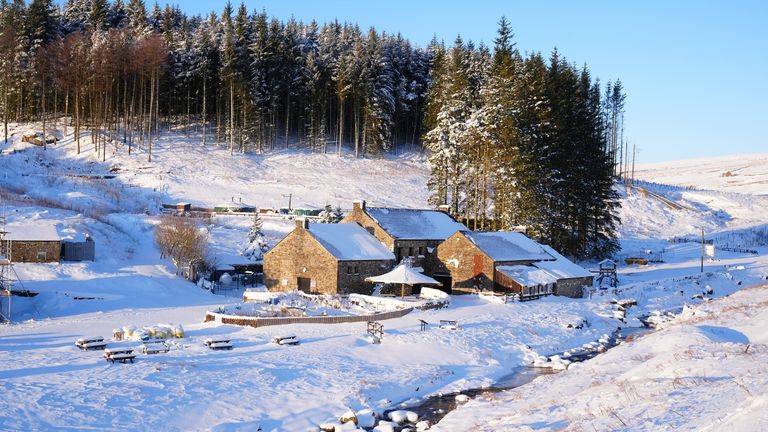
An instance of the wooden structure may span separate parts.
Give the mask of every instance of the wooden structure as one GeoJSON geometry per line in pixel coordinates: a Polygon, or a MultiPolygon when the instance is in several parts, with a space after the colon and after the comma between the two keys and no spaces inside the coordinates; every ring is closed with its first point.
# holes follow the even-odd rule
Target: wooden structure
{"type": "Polygon", "coordinates": [[[209,338],[205,340],[205,345],[209,348],[213,350],[229,350],[233,349],[233,345],[231,344],[231,340],[228,338],[209,338]]]}
{"type": "Polygon", "coordinates": [[[291,346],[300,344],[300,340],[297,336],[293,335],[289,336],[283,336],[285,337],[275,336],[273,337],[272,342],[277,344],[280,345],[287,345],[291,346]]]}
{"type": "Polygon", "coordinates": [[[264,282],[269,291],[289,291],[298,290],[308,293],[340,294],[353,293],[371,294],[372,288],[365,280],[368,276],[375,276],[391,269],[394,262],[394,255],[373,236],[357,224],[310,224],[306,218],[296,219],[296,228],[264,255],[264,282]]]}
{"type": "Polygon", "coordinates": [[[617,287],[618,283],[617,270],[617,263],[609,259],[605,259],[599,263],[598,275],[596,279],[598,286],[602,288],[604,283],[608,283],[609,287],[617,287]]]}
{"type": "Polygon", "coordinates": [[[384,333],[383,328],[383,324],[375,321],[367,321],[367,332],[372,338],[374,343],[382,343],[384,333]]]}
{"type": "Polygon", "coordinates": [[[103,337],[87,337],[85,338],[81,338],[76,341],[75,345],[79,348],[86,351],[93,349],[105,350],[107,343],[105,342],[103,337]]]}
{"type": "Polygon", "coordinates": [[[113,363],[117,362],[124,363],[128,362],[133,363],[136,356],[133,353],[133,349],[127,348],[114,348],[112,349],[105,349],[103,356],[107,361],[113,363]]]}

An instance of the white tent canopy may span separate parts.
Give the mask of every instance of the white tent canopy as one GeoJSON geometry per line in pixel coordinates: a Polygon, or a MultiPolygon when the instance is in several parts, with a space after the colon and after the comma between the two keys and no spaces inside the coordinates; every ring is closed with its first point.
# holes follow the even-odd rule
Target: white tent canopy
{"type": "Polygon", "coordinates": [[[408,285],[412,286],[417,284],[424,285],[441,286],[442,284],[436,280],[420,273],[408,267],[404,264],[400,264],[391,271],[382,275],[366,278],[365,281],[374,283],[397,284],[408,285]]]}

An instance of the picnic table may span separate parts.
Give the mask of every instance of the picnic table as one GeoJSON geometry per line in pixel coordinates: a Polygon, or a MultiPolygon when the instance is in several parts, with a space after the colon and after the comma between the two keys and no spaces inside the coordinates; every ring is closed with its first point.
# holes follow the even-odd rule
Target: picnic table
{"type": "Polygon", "coordinates": [[[86,338],[81,338],[76,341],[75,344],[78,348],[85,350],[94,349],[105,349],[107,343],[105,342],[103,337],[84,337],[86,338]]]}
{"type": "Polygon", "coordinates": [[[205,342],[206,346],[213,350],[222,350],[224,349],[229,350],[233,349],[230,338],[208,338],[205,342]]]}
{"type": "Polygon", "coordinates": [[[454,330],[458,330],[460,327],[457,320],[440,320],[439,327],[439,328],[444,329],[454,330]]]}
{"type": "Polygon", "coordinates": [[[165,340],[150,340],[148,341],[144,341],[140,347],[143,353],[148,355],[161,353],[165,353],[169,352],[170,348],[166,343],[165,340]]]}
{"type": "Polygon", "coordinates": [[[275,336],[273,337],[272,341],[280,345],[296,345],[300,344],[300,341],[298,337],[294,335],[290,336],[283,336],[285,337],[275,336]]]}
{"type": "Polygon", "coordinates": [[[106,360],[112,363],[118,362],[125,363],[130,361],[132,363],[136,356],[133,353],[133,349],[129,348],[110,348],[105,350],[103,356],[106,360]]]}

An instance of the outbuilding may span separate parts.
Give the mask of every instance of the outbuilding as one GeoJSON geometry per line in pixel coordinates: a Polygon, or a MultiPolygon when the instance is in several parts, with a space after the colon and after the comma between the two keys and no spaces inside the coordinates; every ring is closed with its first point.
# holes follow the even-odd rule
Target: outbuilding
{"type": "Polygon", "coordinates": [[[264,283],[270,291],[289,291],[298,290],[309,293],[341,294],[356,293],[370,294],[372,290],[371,284],[364,281],[368,277],[379,275],[393,268],[395,256],[372,235],[356,223],[338,224],[310,224],[306,218],[296,218],[296,228],[264,255],[264,283]]]}
{"type": "Polygon", "coordinates": [[[61,239],[55,225],[35,224],[27,225],[10,225],[5,227],[6,233],[0,246],[0,255],[4,255],[12,262],[42,263],[51,262],[58,262],[61,258],[61,239]]]}

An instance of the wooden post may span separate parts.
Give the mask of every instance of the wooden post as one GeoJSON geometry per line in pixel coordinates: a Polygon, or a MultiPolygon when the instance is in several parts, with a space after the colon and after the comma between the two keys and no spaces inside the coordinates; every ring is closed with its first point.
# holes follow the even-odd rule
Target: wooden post
{"type": "Polygon", "coordinates": [[[702,250],[701,251],[701,273],[703,273],[704,267],[705,244],[704,233],[704,229],[702,225],[701,232],[701,246],[702,250]]]}

